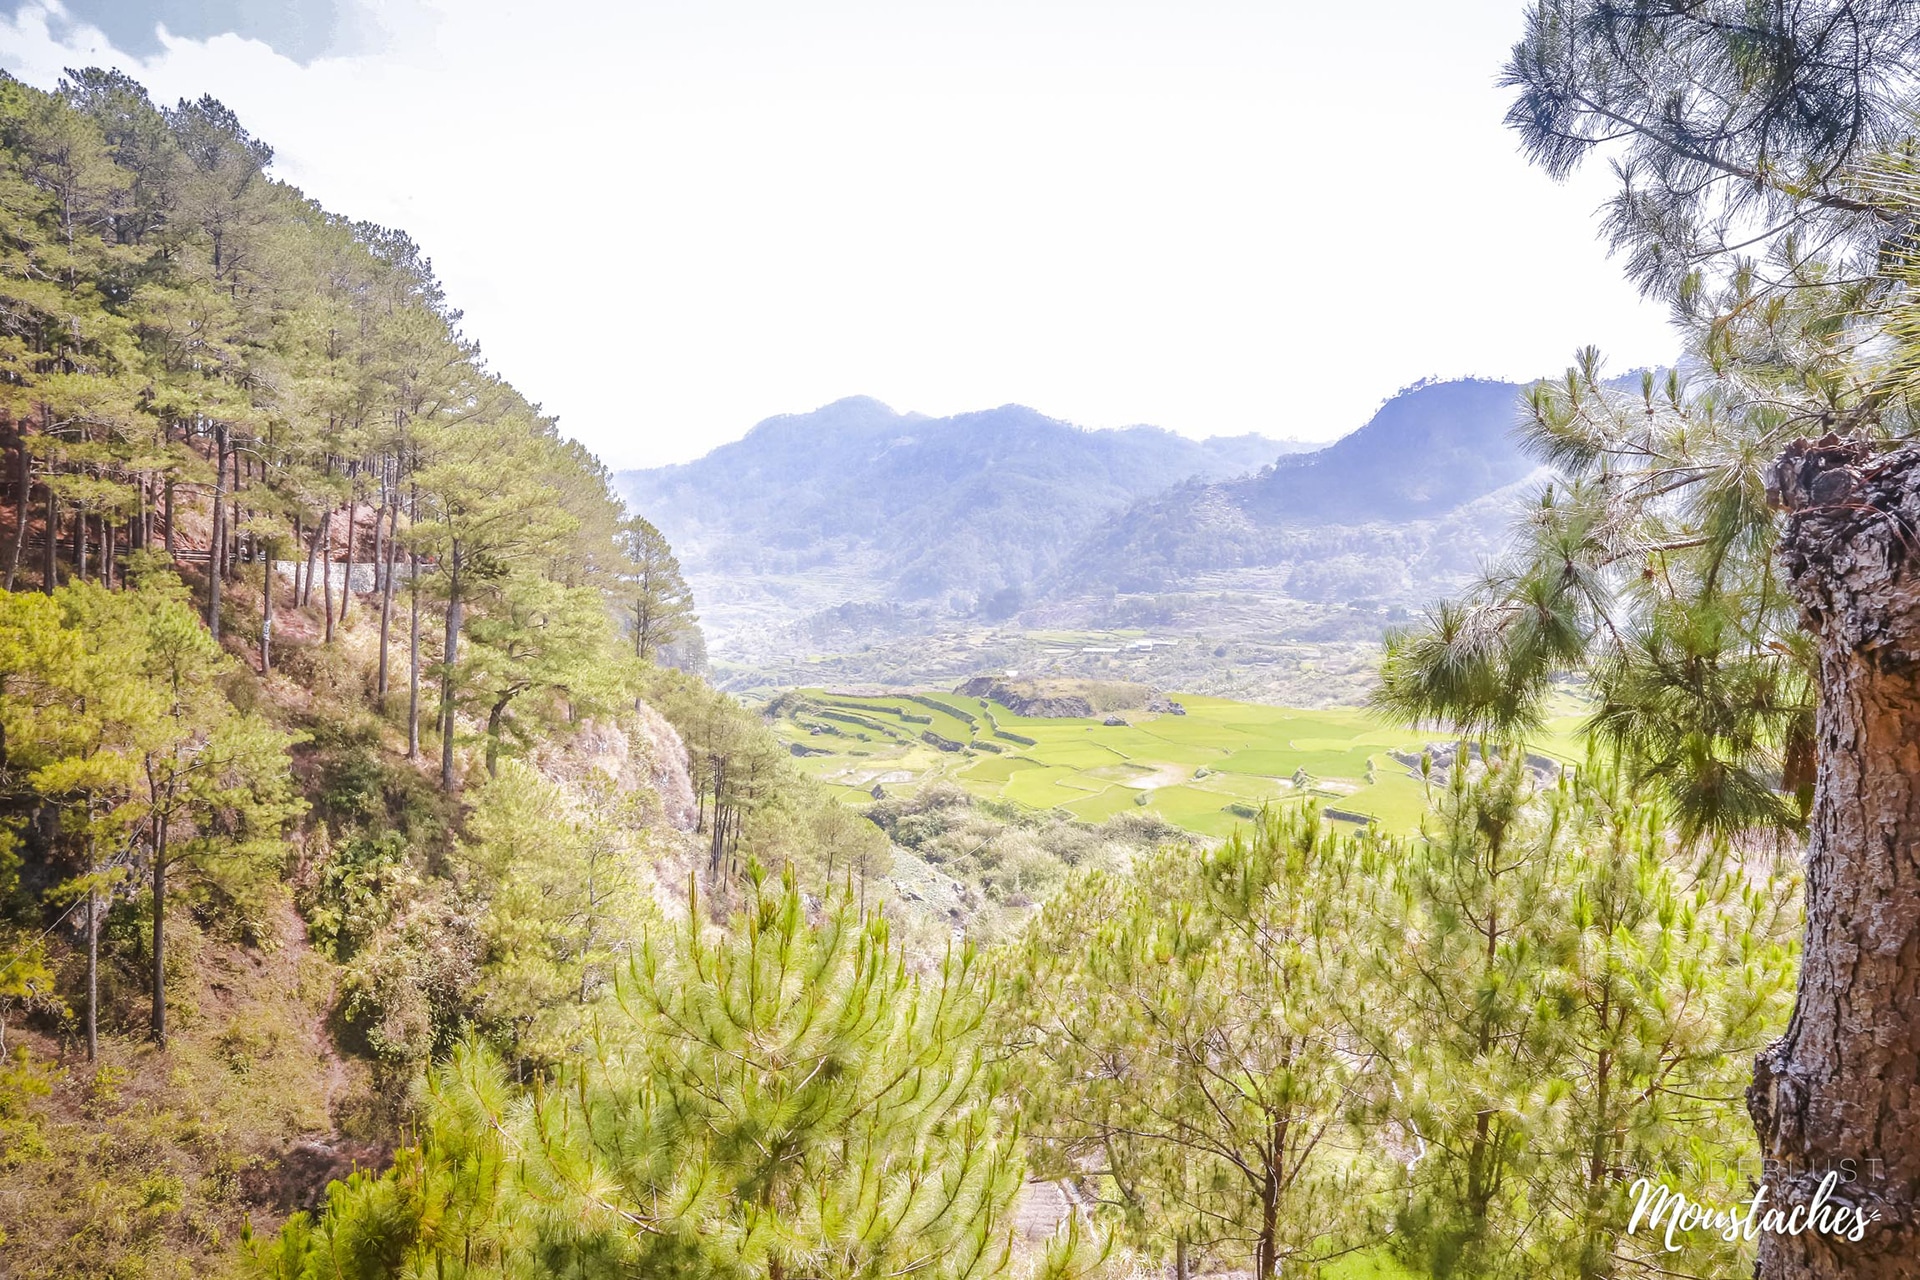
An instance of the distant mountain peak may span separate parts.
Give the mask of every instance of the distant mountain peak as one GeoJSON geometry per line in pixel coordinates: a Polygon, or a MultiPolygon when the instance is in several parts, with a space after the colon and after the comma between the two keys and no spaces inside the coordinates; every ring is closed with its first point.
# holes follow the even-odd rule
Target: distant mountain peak
{"type": "Polygon", "coordinates": [[[1421,382],[1391,398],[1359,430],[1310,453],[1253,433],[1198,441],[1149,424],[1089,430],[1017,403],[942,417],[899,413],[873,397],[849,396],[807,413],[769,417],[745,436],[691,463],[617,476],[631,504],[661,528],[679,551],[719,645],[732,625],[755,632],[848,603],[900,605],[995,616],[1047,592],[1160,589],[1240,566],[1305,563],[1317,556],[1361,556],[1379,585],[1348,589],[1357,571],[1326,572],[1301,590],[1384,597],[1408,595],[1429,567],[1454,564],[1430,545],[1448,513],[1472,505],[1481,524],[1498,519],[1499,501],[1480,502],[1531,471],[1511,435],[1522,387],[1479,378],[1421,382]],[[1429,531],[1396,541],[1377,530],[1416,526],[1429,531]],[[1357,538],[1331,532],[1364,526],[1372,531],[1357,538]]]}

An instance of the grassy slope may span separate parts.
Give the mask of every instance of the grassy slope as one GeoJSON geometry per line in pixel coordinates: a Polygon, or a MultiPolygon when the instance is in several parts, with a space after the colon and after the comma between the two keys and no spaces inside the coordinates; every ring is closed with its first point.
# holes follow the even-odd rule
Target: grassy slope
{"type": "MultiPolygon", "coordinates": [[[[76,1019],[8,1024],[8,1048],[27,1048],[31,1070],[0,1082],[0,1280],[108,1280],[222,1276],[236,1263],[235,1242],[244,1227],[271,1233],[295,1209],[319,1206],[329,1180],[388,1161],[403,1100],[377,1096],[370,1060],[339,1048],[337,966],[313,948],[285,885],[264,907],[267,928],[250,943],[201,930],[186,902],[177,900],[168,916],[170,1042],[164,1050],[149,1043],[142,935],[148,917],[123,900],[103,931],[100,1059],[90,1065],[76,1019]]],[[[377,649],[377,611],[359,600],[330,651],[316,647],[322,632],[318,595],[312,608],[279,607],[276,618],[276,673],[264,682],[251,672],[235,681],[255,707],[286,728],[321,729],[358,698],[377,649]]],[[[49,937],[63,992],[79,1012],[84,956],[64,927],[49,937]]],[[[311,800],[320,785],[297,750],[294,770],[311,800]]],[[[251,667],[242,619],[226,646],[251,667]]],[[[258,596],[258,579],[235,594],[240,608],[258,596]]],[[[387,725],[388,758],[397,760],[398,731],[387,725]]]]}
{"type": "Polygon", "coordinates": [[[290,1210],[317,1202],[328,1179],[386,1159],[385,1145],[344,1136],[338,1121],[368,1104],[368,1067],[336,1053],[327,1023],[334,997],[333,966],[308,947],[300,920],[284,901],[274,912],[276,935],[269,947],[245,947],[170,929],[183,961],[168,1002],[176,1028],[165,1050],[146,1042],[130,973],[110,975],[114,992],[97,1064],[85,1061],[84,1043],[13,1029],[8,1039],[29,1046],[41,1087],[27,1094],[23,1114],[0,1117],[0,1275],[99,1280],[114,1277],[202,1277],[222,1274],[234,1261],[233,1246],[245,1225],[271,1231],[290,1210]]]}

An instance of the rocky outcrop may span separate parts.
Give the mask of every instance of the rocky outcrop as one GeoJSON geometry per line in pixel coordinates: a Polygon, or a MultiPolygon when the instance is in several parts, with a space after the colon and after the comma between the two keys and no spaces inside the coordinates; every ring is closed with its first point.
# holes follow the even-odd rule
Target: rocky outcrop
{"type": "MultiPolygon", "coordinates": [[[[1424,751],[1390,750],[1387,755],[1408,770],[1409,776],[1419,779],[1423,776],[1423,755],[1430,763],[1430,781],[1437,786],[1447,786],[1459,749],[1458,742],[1437,741],[1428,744],[1424,751]]],[[[1524,754],[1523,762],[1535,785],[1543,787],[1551,784],[1563,770],[1561,763],[1547,756],[1529,752],[1524,754]]],[[[1479,744],[1470,742],[1466,746],[1469,776],[1474,778],[1483,769],[1479,744]]]]}
{"type": "Polygon", "coordinates": [[[1145,685],[1130,682],[1071,679],[1024,679],[1012,677],[979,676],[969,679],[956,690],[959,695],[995,701],[1019,715],[1036,718],[1088,718],[1126,709],[1142,709],[1184,715],[1184,711],[1145,685]]]}
{"type": "Polygon", "coordinates": [[[1002,705],[1022,716],[1041,718],[1079,718],[1093,716],[1092,704],[1085,696],[1048,694],[1042,691],[1036,682],[1018,682],[992,677],[975,677],[962,684],[956,692],[964,696],[989,699],[1002,705]]]}
{"type": "Polygon", "coordinates": [[[636,736],[644,740],[644,750],[651,786],[659,794],[666,819],[677,831],[692,832],[698,823],[698,804],[692,782],[688,752],[677,730],[656,710],[644,702],[636,703],[636,736]]]}
{"type": "Polygon", "coordinates": [[[591,770],[603,774],[621,793],[650,792],[659,810],[648,819],[680,832],[692,832],[699,818],[686,749],[673,725],[642,701],[626,724],[589,719],[581,723],[570,736],[543,744],[532,761],[543,775],[558,782],[578,782],[591,770]]]}

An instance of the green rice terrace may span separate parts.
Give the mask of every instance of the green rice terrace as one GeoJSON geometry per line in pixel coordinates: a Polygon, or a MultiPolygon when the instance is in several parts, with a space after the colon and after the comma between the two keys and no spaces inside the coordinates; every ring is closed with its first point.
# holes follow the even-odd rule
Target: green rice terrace
{"type": "MultiPolygon", "coordinates": [[[[791,691],[769,705],[775,729],[807,770],[851,801],[913,792],[939,779],[955,783],[982,798],[1059,811],[1093,823],[1137,807],[1197,834],[1222,837],[1267,805],[1317,802],[1334,819],[1410,832],[1426,807],[1417,758],[1431,735],[1388,723],[1364,709],[1302,710],[1190,695],[1127,698],[1123,685],[1095,685],[1092,715],[1033,714],[1036,709],[1056,709],[1072,699],[1019,699],[1026,715],[971,682],[960,692],[847,692],[816,688],[791,691]],[[1122,691],[1107,701],[1138,704],[1108,711],[1098,696],[1101,690],[1122,691]]],[[[1557,733],[1538,750],[1567,759],[1571,740],[1557,733]]]]}

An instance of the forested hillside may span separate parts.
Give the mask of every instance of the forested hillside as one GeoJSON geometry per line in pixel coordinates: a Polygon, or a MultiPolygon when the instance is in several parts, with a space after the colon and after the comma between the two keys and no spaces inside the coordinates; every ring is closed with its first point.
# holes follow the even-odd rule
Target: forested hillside
{"type": "Polygon", "coordinates": [[[817,611],[889,601],[944,615],[1005,616],[1029,597],[1031,585],[1055,569],[1089,528],[1134,500],[1187,477],[1222,478],[1262,466],[1288,446],[1256,435],[1195,441],[1151,426],[1092,432],[1015,405],[945,418],[898,413],[871,399],[856,396],[808,413],[775,417],[694,463],[618,475],[615,482],[627,499],[648,512],[678,550],[720,637],[791,624],[817,611]]]}
{"type": "Polygon", "coordinates": [[[87,70],[50,94],[0,80],[0,429],[5,449],[0,607],[0,1276],[216,1275],[237,1265],[244,1236],[321,1202],[331,1178],[386,1165],[418,1113],[423,1069],[478,1035],[523,1079],[568,1054],[584,1018],[666,903],[683,911],[693,884],[722,917],[751,865],[807,874],[884,869],[886,841],[799,776],[760,719],[661,659],[699,648],[691,601],[665,540],[612,494],[605,469],[483,363],[420,251],[402,233],[330,215],[269,174],[272,151],[212,98],[161,108],[122,75],[87,70]]]}
{"type": "Polygon", "coordinates": [[[628,499],[651,514],[694,572],[732,578],[809,568],[854,567],[889,593],[911,599],[974,601],[1028,583],[1049,569],[1078,535],[1105,513],[1181,478],[1237,475],[1268,462],[1288,446],[1256,435],[1195,441],[1152,426],[1090,432],[1017,405],[943,418],[898,413],[871,399],[856,396],[808,413],[771,418],[696,462],[616,477],[628,499]]]}

